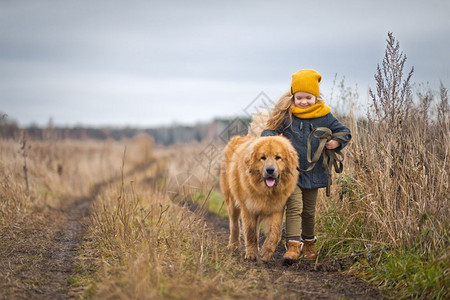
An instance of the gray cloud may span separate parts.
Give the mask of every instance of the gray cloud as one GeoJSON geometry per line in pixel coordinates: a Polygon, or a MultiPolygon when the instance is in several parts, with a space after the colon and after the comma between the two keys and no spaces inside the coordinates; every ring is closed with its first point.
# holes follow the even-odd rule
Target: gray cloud
{"type": "Polygon", "coordinates": [[[221,115],[235,115],[262,90],[276,98],[289,87],[290,75],[301,68],[314,68],[323,74],[322,92],[329,93],[335,73],[345,76],[349,85],[358,84],[363,96],[372,82],[377,63],[381,63],[388,31],[393,31],[408,58],[407,67],[415,66],[414,81],[437,83],[441,80],[449,87],[450,53],[450,22],[448,16],[450,5],[447,1],[385,1],[369,2],[351,0],[344,4],[337,1],[322,1],[312,4],[305,1],[286,1],[277,3],[246,1],[227,2],[173,1],[169,2],[137,1],[1,1],[0,7],[0,109],[24,124],[34,121],[44,125],[51,115],[58,124],[129,124],[152,125],[163,123],[205,120],[221,115]]]}

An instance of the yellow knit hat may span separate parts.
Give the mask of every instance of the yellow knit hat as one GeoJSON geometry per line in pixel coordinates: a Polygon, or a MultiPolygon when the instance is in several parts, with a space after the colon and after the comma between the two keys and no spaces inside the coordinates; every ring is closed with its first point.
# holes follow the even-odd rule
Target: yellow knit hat
{"type": "Polygon", "coordinates": [[[320,92],[319,87],[319,83],[321,80],[321,74],[314,70],[310,69],[302,69],[292,75],[291,92],[292,95],[300,91],[309,93],[317,97],[319,97],[320,92]]]}

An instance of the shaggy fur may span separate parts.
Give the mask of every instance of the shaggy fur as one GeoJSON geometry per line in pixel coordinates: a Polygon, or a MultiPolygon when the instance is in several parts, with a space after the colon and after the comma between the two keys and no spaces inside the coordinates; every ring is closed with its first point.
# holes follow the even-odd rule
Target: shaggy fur
{"type": "MultiPolygon", "coordinates": [[[[245,258],[251,260],[258,259],[258,249],[259,225],[260,221],[264,221],[266,238],[259,254],[263,261],[269,261],[272,257],[276,247],[281,238],[281,229],[284,206],[289,196],[293,191],[296,185],[298,177],[298,158],[297,153],[288,139],[280,136],[263,137],[245,136],[236,136],[231,139],[225,149],[225,156],[221,166],[220,182],[228,212],[230,224],[229,248],[235,249],[239,247],[240,240],[239,217],[241,217],[244,233],[246,253],[245,258]]],[[[251,135],[258,135],[260,130],[252,130],[251,135]]],[[[263,128],[263,126],[256,126],[255,128],[263,128]]]]}

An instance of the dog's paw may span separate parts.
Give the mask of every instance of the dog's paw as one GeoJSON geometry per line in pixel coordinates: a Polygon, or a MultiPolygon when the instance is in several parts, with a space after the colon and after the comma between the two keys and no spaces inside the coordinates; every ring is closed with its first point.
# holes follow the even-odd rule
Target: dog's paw
{"type": "Polygon", "coordinates": [[[257,253],[254,251],[246,251],[245,258],[245,260],[256,261],[257,257],[257,253]]]}
{"type": "Polygon", "coordinates": [[[270,262],[272,260],[273,256],[273,251],[269,251],[269,250],[263,247],[260,252],[260,256],[262,261],[265,262],[270,262]]]}

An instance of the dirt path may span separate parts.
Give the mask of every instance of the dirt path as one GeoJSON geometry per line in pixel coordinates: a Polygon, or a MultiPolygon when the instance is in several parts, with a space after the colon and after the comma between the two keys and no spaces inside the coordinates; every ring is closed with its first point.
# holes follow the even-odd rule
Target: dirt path
{"type": "Polygon", "coordinates": [[[74,272],[77,247],[82,240],[85,232],[84,220],[89,216],[89,208],[93,197],[67,199],[60,209],[48,208],[35,212],[36,220],[15,225],[9,232],[3,232],[0,238],[2,244],[0,255],[1,259],[0,264],[3,273],[0,277],[2,281],[0,285],[0,298],[5,299],[66,299],[70,296],[69,292],[70,288],[69,277],[74,272]]]}
{"type": "Polygon", "coordinates": [[[76,255],[77,247],[81,242],[85,233],[85,223],[86,219],[89,215],[89,210],[93,197],[77,199],[61,210],[63,220],[62,224],[56,232],[52,241],[52,246],[44,255],[41,272],[47,279],[48,284],[43,286],[40,291],[39,298],[64,299],[70,297],[70,291],[69,276],[73,274],[75,270],[76,255]]]}
{"type": "MultiPolygon", "coordinates": [[[[283,265],[282,260],[284,249],[279,245],[274,256],[274,261],[268,264],[260,262],[253,263],[253,267],[259,272],[265,276],[270,278],[270,283],[278,287],[279,290],[285,290],[286,294],[279,299],[294,299],[387,299],[382,293],[362,280],[345,274],[342,271],[348,261],[335,259],[326,259],[316,265],[315,262],[308,262],[304,261],[288,266],[283,265]]],[[[223,241],[225,247],[228,240],[228,220],[219,217],[213,213],[201,211],[205,219],[210,226],[212,231],[223,241]]],[[[239,251],[243,254],[243,248],[239,251]]]]}
{"type": "MultiPolygon", "coordinates": [[[[11,242],[18,242],[11,245],[10,254],[7,259],[10,275],[1,293],[3,299],[19,298],[36,299],[66,299],[70,297],[70,291],[69,276],[74,273],[76,260],[76,251],[85,233],[85,222],[89,214],[89,207],[94,197],[84,197],[75,199],[67,199],[60,209],[50,209],[44,212],[44,219],[40,218],[39,222],[31,224],[30,228],[17,228],[18,232],[11,232],[11,242]]],[[[2,260],[4,265],[7,261],[2,260]]]]}
{"type": "Polygon", "coordinates": [[[71,283],[71,276],[76,274],[77,252],[85,234],[92,202],[104,186],[120,178],[116,177],[106,182],[101,182],[95,185],[88,197],[74,198],[68,198],[63,200],[60,208],[45,207],[35,212],[32,220],[12,226],[9,231],[0,233],[0,269],[5,271],[0,277],[0,299],[66,299],[76,297],[76,288],[71,283]]]}
{"type": "MultiPolygon", "coordinates": [[[[30,219],[12,224],[8,229],[0,233],[0,299],[65,299],[77,297],[77,288],[70,282],[77,273],[77,252],[85,235],[91,204],[102,188],[110,183],[120,180],[122,176],[116,176],[104,182],[97,183],[93,188],[89,196],[80,198],[71,198],[63,199],[60,208],[46,207],[35,209],[30,219]]],[[[150,166],[155,161],[150,161],[144,164],[140,164],[128,172],[125,176],[132,176],[150,166]]]]}

